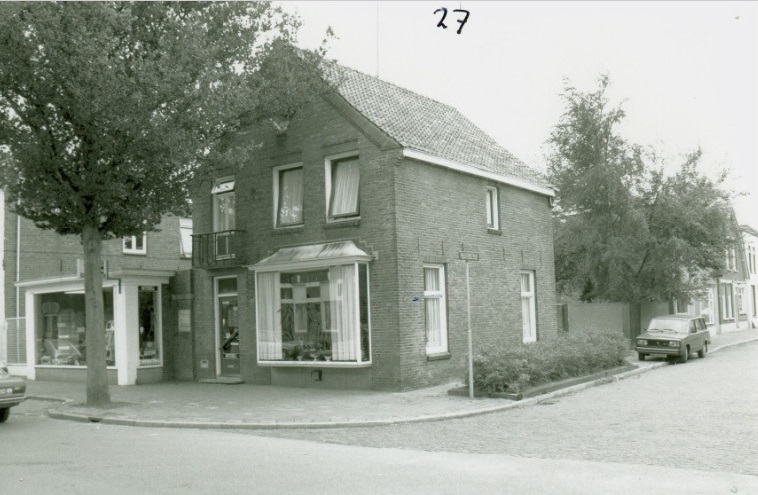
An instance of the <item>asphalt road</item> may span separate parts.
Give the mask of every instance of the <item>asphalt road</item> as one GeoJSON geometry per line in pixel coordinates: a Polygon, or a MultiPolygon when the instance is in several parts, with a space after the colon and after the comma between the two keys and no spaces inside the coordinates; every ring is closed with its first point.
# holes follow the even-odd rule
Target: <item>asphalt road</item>
{"type": "Polygon", "coordinates": [[[68,494],[281,493],[306,494],[405,493],[464,494],[481,493],[536,494],[758,494],[758,392],[756,388],[758,343],[725,350],[683,365],[668,366],[630,379],[594,388],[546,404],[460,420],[389,427],[273,432],[222,431],[124,427],[53,420],[45,416],[46,403],[32,400],[15,409],[9,422],[0,427],[0,494],[68,494]]]}

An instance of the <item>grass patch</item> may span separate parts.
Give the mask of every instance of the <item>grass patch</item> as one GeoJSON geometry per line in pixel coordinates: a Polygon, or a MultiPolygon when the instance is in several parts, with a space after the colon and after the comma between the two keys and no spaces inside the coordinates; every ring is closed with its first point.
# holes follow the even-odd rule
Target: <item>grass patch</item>
{"type": "Polygon", "coordinates": [[[474,357],[474,390],[490,393],[497,392],[519,393],[529,388],[569,378],[581,376],[616,367],[625,363],[624,357],[628,349],[628,341],[622,334],[586,332],[580,333],[561,334],[555,338],[528,344],[500,345],[492,348],[474,357]]]}

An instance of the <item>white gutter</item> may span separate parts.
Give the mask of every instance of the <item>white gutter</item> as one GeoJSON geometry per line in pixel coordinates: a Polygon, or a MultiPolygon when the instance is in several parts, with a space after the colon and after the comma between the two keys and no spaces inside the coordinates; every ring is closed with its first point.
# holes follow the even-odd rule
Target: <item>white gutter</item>
{"type": "Polygon", "coordinates": [[[555,197],[555,189],[548,187],[537,185],[525,180],[482,170],[478,168],[456,162],[420,151],[404,148],[403,151],[403,157],[445,167],[460,172],[492,180],[510,185],[519,188],[542,194],[551,197],[555,197]]]}

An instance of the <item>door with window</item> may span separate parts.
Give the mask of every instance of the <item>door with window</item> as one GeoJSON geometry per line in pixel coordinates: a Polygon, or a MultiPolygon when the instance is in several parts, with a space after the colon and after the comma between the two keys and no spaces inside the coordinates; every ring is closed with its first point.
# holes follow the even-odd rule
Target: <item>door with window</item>
{"type": "Polygon", "coordinates": [[[217,351],[218,375],[223,376],[240,376],[239,328],[237,286],[237,277],[216,278],[216,312],[217,342],[219,343],[217,351]]]}

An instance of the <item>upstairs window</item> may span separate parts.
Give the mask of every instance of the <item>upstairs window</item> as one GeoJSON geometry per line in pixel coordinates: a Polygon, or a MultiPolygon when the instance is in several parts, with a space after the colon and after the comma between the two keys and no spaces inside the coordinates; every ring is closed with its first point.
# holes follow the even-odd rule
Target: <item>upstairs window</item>
{"type": "Polygon", "coordinates": [[[193,224],[191,218],[180,218],[180,254],[182,258],[192,258],[192,238],[193,224]]]}
{"type": "Polygon", "coordinates": [[[327,213],[329,220],[337,220],[353,218],[360,216],[359,199],[360,169],[357,155],[327,160],[326,171],[327,213]]]}
{"type": "Polygon", "coordinates": [[[229,178],[217,181],[212,190],[213,226],[213,231],[216,232],[230,231],[235,229],[235,193],[234,188],[235,184],[234,180],[229,178]]]}
{"type": "Polygon", "coordinates": [[[128,254],[132,254],[147,255],[147,249],[146,234],[144,233],[140,236],[132,236],[123,238],[123,253],[128,254]]]}
{"type": "Polygon", "coordinates": [[[274,195],[275,225],[278,227],[283,227],[299,225],[303,224],[303,170],[302,166],[285,166],[274,169],[274,195]]]}
{"type": "Polygon", "coordinates": [[[499,229],[499,215],[498,192],[497,188],[493,187],[488,187],[486,193],[486,211],[487,225],[489,229],[495,230],[499,229]]]}

